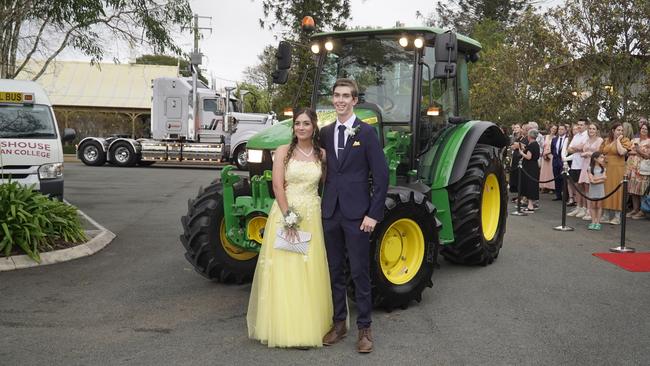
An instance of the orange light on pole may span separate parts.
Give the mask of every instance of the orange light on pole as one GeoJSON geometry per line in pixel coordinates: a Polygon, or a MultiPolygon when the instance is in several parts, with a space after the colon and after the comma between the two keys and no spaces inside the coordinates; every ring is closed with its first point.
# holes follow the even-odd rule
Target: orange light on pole
{"type": "Polygon", "coordinates": [[[313,32],[315,29],[315,23],[314,19],[310,16],[304,16],[301,22],[301,27],[304,32],[309,33],[313,32]]]}

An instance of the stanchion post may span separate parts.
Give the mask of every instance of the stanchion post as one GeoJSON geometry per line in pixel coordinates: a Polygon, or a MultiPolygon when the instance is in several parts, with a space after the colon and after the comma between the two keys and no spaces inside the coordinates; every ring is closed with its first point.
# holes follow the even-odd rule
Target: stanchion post
{"type": "Polygon", "coordinates": [[[562,219],[561,226],[557,226],[552,229],[560,231],[573,231],[574,228],[566,225],[567,204],[568,196],[568,181],[569,177],[568,173],[569,167],[567,161],[564,161],[563,166],[563,170],[562,174],[563,178],[562,187],[562,219]]]}
{"type": "Polygon", "coordinates": [[[623,179],[623,187],[622,185],[623,193],[622,203],[621,218],[621,232],[620,245],[614,248],[610,248],[610,252],[623,253],[634,253],[636,249],[630,248],[625,246],[626,219],[626,214],[628,195],[628,178],[626,174],[623,179]]]}
{"type": "Polygon", "coordinates": [[[517,207],[516,211],[511,212],[511,215],[518,216],[527,216],[527,213],[521,211],[521,188],[522,173],[523,167],[522,160],[519,160],[517,168],[518,169],[517,186],[517,207]]]}

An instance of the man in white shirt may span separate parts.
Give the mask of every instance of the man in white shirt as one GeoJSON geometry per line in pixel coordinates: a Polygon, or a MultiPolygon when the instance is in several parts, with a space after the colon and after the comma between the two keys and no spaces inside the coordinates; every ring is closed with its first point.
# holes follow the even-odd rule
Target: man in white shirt
{"type": "MultiPolygon", "coordinates": [[[[589,119],[583,118],[577,121],[577,129],[578,133],[574,136],[568,147],[567,151],[571,154],[571,167],[569,171],[569,176],[580,190],[585,194],[587,190],[587,184],[583,183],[578,183],[579,178],[584,159],[581,155],[584,149],[584,145],[588,138],[586,127],[589,119]]],[[[576,208],[567,214],[567,216],[574,216],[580,218],[588,214],[587,205],[587,200],[578,193],[575,193],[575,199],[577,204],[576,208]]]]}

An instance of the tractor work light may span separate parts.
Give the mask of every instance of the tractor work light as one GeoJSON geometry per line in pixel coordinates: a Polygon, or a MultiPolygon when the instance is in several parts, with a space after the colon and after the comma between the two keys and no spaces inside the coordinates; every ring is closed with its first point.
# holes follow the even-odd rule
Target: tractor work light
{"type": "Polygon", "coordinates": [[[405,47],[409,46],[408,45],[408,38],[406,37],[400,37],[398,43],[399,41],[400,46],[405,47]]]}
{"type": "Polygon", "coordinates": [[[419,37],[414,40],[414,46],[417,48],[422,48],[424,45],[424,41],[422,37],[419,37]]]}
{"type": "Polygon", "coordinates": [[[329,41],[325,42],[324,46],[327,51],[332,51],[334,47],[334,46],[332,41],[329,41]]]}
{"type": "Polygon", "coordinates": [[[440,107],[432,106],[427,109],[427,116],[439,116],[440,114],[440,107]]]}
{"type": "Polygon", "coordinates": [[[317,54],[320,52],[320,46],[316,43],[315,43],[311,45],[311,49],[312,53],[317,54]]]}

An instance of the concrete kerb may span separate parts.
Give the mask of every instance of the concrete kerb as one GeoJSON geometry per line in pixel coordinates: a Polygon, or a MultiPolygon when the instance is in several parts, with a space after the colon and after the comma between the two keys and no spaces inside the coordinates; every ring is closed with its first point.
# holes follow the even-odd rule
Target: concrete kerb
{"type": "Polygon", "coordinates": [[[41,258],[41,263],[38,263],[26,255],[21,255],[6,257],[0,259],[0,271],[8,271],[18,269],[47,265],[68,261],[91,255],[99,251],[108,245],[116,236],[116,235],[92,219],[82,211],[78,209],[79,214],[96,229],[86,230],[86,234],[90,239],[86,242],[70,248],[62,249],[39,254],[41,258]]]}

